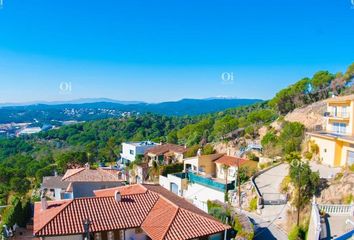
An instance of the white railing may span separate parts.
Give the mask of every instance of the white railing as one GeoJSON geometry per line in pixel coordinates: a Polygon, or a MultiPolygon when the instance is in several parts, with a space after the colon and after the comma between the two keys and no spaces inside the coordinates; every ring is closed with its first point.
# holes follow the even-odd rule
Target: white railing
{"type": "Polygon", "coordinates": [[[321,220],[318,207],[316,203],[313,203],[312,205],[311,216],[308,233],[308,240],[318,240],[320,239],[321,231],[322,231],[321,226],[321,220]]]}
{"type": "Polygon", "coordinates": [[[342,205],[336,204],[332,205],[328,204],[318,204],[318,208],[322,211],[331,215],[346,215],[353,216],[354,212],[354,205],[342,205]]]}

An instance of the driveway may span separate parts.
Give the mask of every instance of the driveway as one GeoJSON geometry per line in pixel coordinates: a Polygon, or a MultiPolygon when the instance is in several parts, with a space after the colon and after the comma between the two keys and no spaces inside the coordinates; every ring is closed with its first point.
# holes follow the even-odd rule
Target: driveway
{"type": "Polygon", "coordinates": [[[331,167],[320,164],[318,164],[312,161],[309,162],[312,171],[318,171],[320,175],[320,178],[326,179],[330,179],[334,177],[337,173],[341,172],[341,168],[339,167],[331,167]]]}
{"type": "MultiPolygon", "coordinates": [[[[256,184],[260,191],[263,196],[269,200],[274,200],[280,196],[281,194],[279,190],[281,182],[283,181],[284,177],[288,175],[288,170],[289,168],[287,164],[284,163],[269,170],[258,176],[255,180],[256,184]]],[[[257,216],[261,220],[258,227],[263,228],[271,223],[275,229],[271,233],[280,235],[280,231],[286,236],[284,229],[286,228],[287,215],[287,211],[290,207],[286,204],[281,205],[264,205],[264,207],[257,216]]],[[[264,232],[267,233],[266,229],[264,232]]]]}
{"type": "Polygon", "coordinates": [[[280,164],[280,165],[273,168],[256,177],[255,182],[262,195],[265,194],[280,194],[279,188],[281,183],[284,178],[284,177],[288,175],[288,165],[286,164],[280,164]]]}
{"type": "Polygon", "coordinates": [[[257,240],[265,240],[263,239],[271,240],[275,239],[282,240],[287,240],[288,238],[287,234],[280,228],[271,221],[262,219],[260,216],[254,213],[249,212],[245,211],[241,211],[248,216],[254,226],[255,232],[254,239],[257,240]]]}

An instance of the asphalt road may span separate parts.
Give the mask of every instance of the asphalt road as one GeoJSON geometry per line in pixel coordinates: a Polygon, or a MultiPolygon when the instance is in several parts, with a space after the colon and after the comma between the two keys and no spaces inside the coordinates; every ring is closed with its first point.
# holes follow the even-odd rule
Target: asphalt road
{"type": "Polygon", "coordinates": [[[244,212],[249,218],[254,225],[255,231],[255,240],[271,240],[275,239],[282,240],[287,240],[288,238],[287,234],[282,230],[272,223],[272,221],[268,221],[263,219],[257,215],[253,213],[248,212],[244,212]]]}

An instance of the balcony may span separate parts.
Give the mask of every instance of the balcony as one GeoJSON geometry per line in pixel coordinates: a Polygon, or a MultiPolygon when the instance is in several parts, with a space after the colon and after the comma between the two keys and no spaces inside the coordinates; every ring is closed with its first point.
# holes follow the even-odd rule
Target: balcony
{"type": "Polygon", "coordinates": [[[349,112],[325,112],[324,116],[329,118],[336,119],[340,119],[345,120],[349,119],[350,115],[349,112]]]}
{"type": "Polygon", "coordinates": [[[178,173],[172,174],[175,176],[182,179],[188,179],[189,183],[196,183],[213,189],[224,192],[227,188],[227,190],[231,190],[234,189],[234,182],[232,182],[226,185],[226,184],[221,181],[225,181],[224,180],[212,178],[209,178],[204,176],[198,175],[194,173],[189,172],[187,173],[178,173]]]}

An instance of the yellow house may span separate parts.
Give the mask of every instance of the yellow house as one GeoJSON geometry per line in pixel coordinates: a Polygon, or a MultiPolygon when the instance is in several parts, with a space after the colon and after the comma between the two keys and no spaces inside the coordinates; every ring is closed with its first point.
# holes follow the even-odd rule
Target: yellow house
{"type": "Polygon", "coordinates": [[[310,140],[314,141],[319,146],[319,156],[322,164],[335,167],[346,166],[354,164],[354,95],[347,95],[349,96],[333,97],[326,100],[327,106],[327,112],[324,113],[325,121],[324,131],[321,131],[308,133],[310,140]]]}

